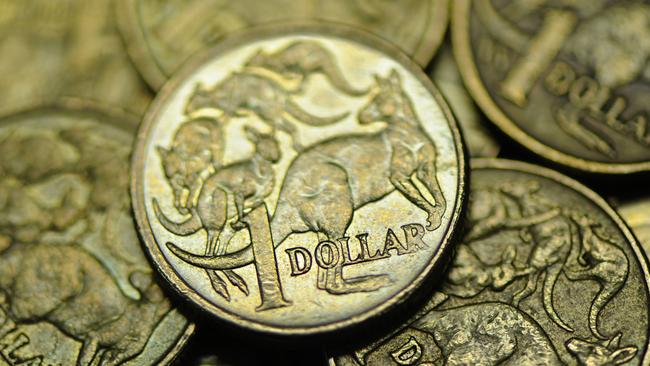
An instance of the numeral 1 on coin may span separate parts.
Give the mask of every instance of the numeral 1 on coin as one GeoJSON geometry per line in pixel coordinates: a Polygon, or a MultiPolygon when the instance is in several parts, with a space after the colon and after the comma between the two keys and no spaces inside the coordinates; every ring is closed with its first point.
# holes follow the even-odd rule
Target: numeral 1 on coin
{"type": "Polygon", "coordinates": [[[521,108],[527,104],[527,97],[532,88],[543,72],[549,65],[553,59],[559,52],[566,39],[572,31],[576,22],[576,16],[572,13],[568,11],[550,11],[545,17],[542,27],[535,37],[530,40],[530,44],[523,57],[516,62],[513,68],[507,75],[501,86],[501,95],[521,108]]]}
{"type": "Polygon", "coordinates": [[[286,300],[283,294],[277,267],[274,244],[272,238],[270,224],[268,218],[268,213],[266,205],[262,204],[243,217],[242,221],[248,225],[250,233],[261,299],[261,303],[255,310],[261,311],[283,307],[291,305],[291,302],[286,300]]]}

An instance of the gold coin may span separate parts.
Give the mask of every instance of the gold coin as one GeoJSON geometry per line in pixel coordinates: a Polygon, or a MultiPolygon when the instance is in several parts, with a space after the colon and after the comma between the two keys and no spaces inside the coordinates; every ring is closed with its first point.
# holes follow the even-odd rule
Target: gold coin
{"type": "Polygon", "coordinates": [[[211,44],[234,31],[270,22],[305,21],[332,21],[359,27],[393,42],[414,58],[422,66],[426,66],[441,43],[448,23],[448,0],[297,0],[240,0],[236,1],[220,0],[120,0],[117,5],[120,18],[120,27],[129,46],[129,52],[145,78],[154,89],[158,90],[174,71],[195,52],[205,49],[211,44]]]}
{"type": "Polygon", "coordinates": [[[371,365],[646,365],[650,359],[647,348],[649,337],[649,279],[648,264],[635,238],[619,216],[602,198],[578,182],[551,170],[518,162],[494,159],[479,159],[472,162],[471,190],[466,218],[466,230],[458,245],[445,277],[425,306],[403,325],[348,353],[330,360],[330,364],[340,366],[371,365]]]}
{"type": "Polygon", "coordinates": [[[646,196],[645,198],[630,202],[626,202],[619,206],[618,210],[639,240],[648,257],[650,254],[650,201],[646,196]]]}
{"type": "Polygon", "coordinates": [[[474,158],[479,157],[496,157],[500,150],[500,146],[498,142],[492,134],[486,127],[482,117],[471,97],[469,93],[464,86],[457,66],[453,57],[451,46],[446,42],[440,49],[436,57],[433,62],[429,75],[446,99],[458,120],[470,156],[474,158]]]}
{"type": "Polygon", "coordinates": [[[158,365],[170,363],[193,332],[193,326],[173,308],[154,280],[154,274],[141,249],[131,213],[128,192],[128,167],[135,124],[134,117],[77,102],[26,110],[0,118],[0,217],[0,365],[158,365]]]}
{"type": "Polygon", "coordinates": [[[645,1],[570,1],[461,0],[454,2],[453,19],[453,35],[454,47],[465,82],[479,105],[497,126],[522,145],[545,158],[560,164],[590,172],[609,173],[629,173],[650,169],[650,137],[647,126],[648,112],[644,102],[650,97],[648,62],[650,55],[650,3],[645,1]]]}
{"type": "Polygon", "coordinates": [[[0,0],[0,7],[0,76],[0,104],[6,108],[24,104],[25,100],[41,100],[54,101],[61,97],[78,97],[100,101],[138,113],[143,113],[151,99],[150,91],[129,59],[115,23],[111,0],[32,0],[28,1],[0,0]]]}
{"type": "Polygon", "coordinates": [[[156,266],[178,292],[213,315],[246,328],[281,334],[309,334],[337,330],[377,316],[404,301],[432,272],[445,253],[457,223],[464,196],[465,164],[459,131],[446,105],[427,77],[404,55],[381,40],[346,27],[311,27],[289,26],[263,28],[232,38],[185,67],[156,98],[141,127],[132,164],[132,195],[138,226],[156,266]]]}

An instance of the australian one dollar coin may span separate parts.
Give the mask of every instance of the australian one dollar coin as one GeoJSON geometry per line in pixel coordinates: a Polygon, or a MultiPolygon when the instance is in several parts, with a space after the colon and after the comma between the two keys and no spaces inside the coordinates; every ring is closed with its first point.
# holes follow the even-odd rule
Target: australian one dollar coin
{"type": "Polygon", "coordinates": [[[448,108],[429,80],[409,58],[381,40],[345,27],[274,27],[248,32],[225,42],[191,62],[172,80],[157,98],[142,124],[132,164],[132,195],[139,229],[158,268],[180,293],[215,316],[250,329],[283,334],[303,334],[331,331],[375,317],[402,302],[430,275],[445,254],[456,225],[464,196],[465,163],[459,132],[448,108]]]}
{"type": "Polygon", "coordinates": [[[645,102],[650,95],[649,63],[650,53],[650,1],[549,0],[533,1],[499,0],[454,1],[453,35],[457,59],[469,90],[490,119],[515,140],[545,158],[572,168],[601,173],[628,173],[650,169],[650,133],[648,127],[648,109],[645,102]]]}
{"type": "Polygon", "coordinates": [[[61,104],[21,111],[0,119],[0,266],[0,365],[168,365],[193,331],[193,326],[172,306],[154,280],[154,274],[143,253],[132,218],[128,193],[129,159],[135,124],[132,117],[77,103],[69,105],[61,104]]]}
{"type": "Polygon", "coordinates": [[[32,0],[28,1],[0,0],[0,72],[0,106],[13,108],[17,104],[35,100],[55,101],[61,97],[82,97],[143,114],[151,98],[148,87],[140,77],[128,56],[116,24],[111,0],[32,0]]]}
{"type": "Polygon", "coordinates": [[[438,284],[430,300],[415,316],[393,331],[330,360],[330,364],[340,366],[367,365],[574,365],[646,365],[648,361],[648,264],[635,238],[619,216],[602,198],[572,179],[541,167],[506,160],[486,159],[472,161],[472,177],[466,221],[466,227],[443,281],[438,284]]]}
{"type": "Polygon", "coordinates": [[[422,66],[426,66],[442,41],[448,22],[448,0],[262,0],[118,0],[118,6],[121,29],[129,45],[129,52],[145,78],[154,89],[159,89],[174,71],[193,54],[205,48],[234,31],[266,23],[321,21],[331,21],[355,26],[376,34],[398,45],[422,66]]]}

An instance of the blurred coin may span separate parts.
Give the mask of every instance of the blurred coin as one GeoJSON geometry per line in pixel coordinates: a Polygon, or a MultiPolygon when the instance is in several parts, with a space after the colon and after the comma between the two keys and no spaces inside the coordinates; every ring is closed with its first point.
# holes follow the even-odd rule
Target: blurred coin
{"type": "Polygon", "coordinates": [[[399,329],[346,355],[329,360],[332,365],[595,365],[631,365],[648,364],[648,265],[635,239],[620,217],[596,194],[572,179],[545,168],[507,160],[480,159],[472,162],[472,176],[466,230],[443,282],[425,306],[399,329]]]}
{"type": "Polygon", "coordinates": [[[421,65],[426,66],[442,41],[448,23],[448,0],[269,0],[265,1],[251,0],[119,0],[120,27],[129,44],[129,52],[147,81],[155,89],[159,89],[174,71],[193,54],[232,32],[244,28],[271,22],[302,21],[332,21],[356,26],[377,34],[398,45],[421,65]]]}
{"type": "Polygon", "coordinates": [[[0,213],[0,364],[19,365],[156,365],[169,363],[193,332],[193,326],[174,309],[154,281],[152,270],[143,254],[132,219],[128,194],[128,168],[134,125],[133,117],[76,103],[28,110],[2,118],[0,124],[0,213]]]}
{"type": "Polygon", "coordinates": [[[449,44],[443,44],[435,59],[430,72],[430,76],[446,99],[458,120],[466,144],[471,157],[495,157],[498,155],[500,148],[499,144],[484,125],[480,114],[476,106],[464,86],[449,44]]]}
{"type": "Polygon", "coordinates": [[[332,331],[378,316],[402,302],[430,275],[444,254],[457,223],[464,195],[465,165],[459,131],[445,103],[423,72],[405,56],[389,45],[349,27],[267,27],[228,40],[185,67],[157,98],[142,124],[132,166],[132,193],[138,226],[156,265],[178,292],[215,316],[247,328],[283,334],[302,334],[332,331]]]}
{"type": "Polygon", "coordinates": [[[650,1],[636,1],[543,0],[537,1],[491,0],[454,1],[453,38],[456,55],[465,81],[474,98],[492,121],[518,142],[545,158],[567,166],[592,172],[609,173],[626,173],[650,169],[650,140],[646,102],[650,95],[650,1]]]}
{"type": "Polygon", "coordinates": [[[143,114],[151,98],[150,92],[131,63],[114,22],[112,0],[32,0],[28,1],[0,0],[0,86],[0,104],[5,107],[19,105],[25,100],[43,99],[55,100],[62,96],[72,96],[96,100],[143,114]]]}
{"type": "Polygon", "coordinates": [[[645,198],[632,202],[622,203],[618,209],[621,215],[625,220],[639,240],[647,255],[650,255],[650,199],[645,198]]]}

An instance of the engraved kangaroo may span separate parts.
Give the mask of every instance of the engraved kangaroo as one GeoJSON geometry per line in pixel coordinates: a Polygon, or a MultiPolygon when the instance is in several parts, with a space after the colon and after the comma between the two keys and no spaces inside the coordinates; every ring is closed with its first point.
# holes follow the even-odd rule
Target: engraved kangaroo
{"type": "Polygon", "coordinates": [[[325,126],[340,121],[350,113],[344,113],[330,117],[321,117],[315,116],[304,110],[291,99],[292,94],[276,81],[263,76],[246,73],[233,73],[218,84],[209,89],[198,83],[186,106],[186,113],[190,114],[202,109],[217,109],[223,112],[225,118],[243,117],[248,113],[252,113],[260,118],[274,129],[279,128],[291,135],[296,149],[300,151],[302,147],[298,141],[296,128],[288,116],[299,122],[312,126],[325,126]]]}
{"type": "MultiPolygon", "coordinates": [[[[513,304],[518,307],[521,302],[536,291],[539,278],[544,275],[542,294],[543,306],[549,317],[559,326],[567,331],[572,332],[572,328],[563,321],[557,313],[553,304],[553,292],[556,282],[566,263],[571,263],[578,257],[579,249],[579,237],[574,223],[564,215],[555,215],[548,219],[530,226],[527,230],[528,238],[534,245],[527,259],[527,264],[532,270],[527,279],[525,287],[516,293],[513,298],[513,304]]],[[[506,186],[501,189],[519,199],[523,208],[524,216],[540,215],[555,209],[554,205],[537,194],[540,186],[532,182],[528,185],[516,184],[509,188],[506,186]]]]}
{"type": "Polygon", "coordinates": [[[276,73],[287,79],[298,79],[300,87],[305,83],[307,78],[312,74],[319,73],[323,74],[335,88],[351,96],[358,96],[367,93],[367,90],[359,90],[354,88],[346,79],[335,61],[334,55],[319,43],[311,41],[298,41],[292,43],[278,51],[272,53],[268,53],[261,49],[248,60],[246,66],[263,68],[276,73]]]}
{"type": "Polygon", "coordinates": [[[182,214],[188,214],[194,206],[202,185],[206,177],[214,172],[215,168],[220,166],[223,153],[222,131],[218,121],[205,118],[198,118],[182,124],[176,132],[171,148],[167,149],[159,146],[157,149],[162,161],[165,174],[174,194],[174,206],[182,214]]]}
{"type": "Polygon", "coordinates": [[[442,291],[446,294],[464,298],[470,298],[477,295],[487,288],[497,291],[502,290],[516,279],[529,274],[534,270],[531,268],[519,268],[513,264],[516,257],[516,248],[510,245],[502,254],[501,261],[493,265],[484,263],[474,251],[466,244],[461,244],[457,247],[457,251],[452,264],[447,273],[447,277],[442,291]]]}
{"type": "Polygon", "coordinates": [[[84,250],[71,245],[30,244],[24,245],[16,244],[0,255],[0,288],[9,294],[6,299],[8,312],[15,321],[26,323],[45,321],[56,327],[64,333],[82,343],[76,364],[80,366],[99,365],[117,365],[132,359],[141,353],[159,321],[171,308],[158,286],[153,283],[150,275],[138,272],[131,273],[130,281],[140,292],[141,300],[133,300],[125,296],[107,269],[84,250]]]}
{"type": "MultiPolygon", "coordinates": [[[[291,233],[312,232],[319,233],[334,241],[345,236],[354,211],[367,204],[376,201],[397,190],[428,215],[428,230],[432,231],[439,227],[446,205],[436,174],[436,148],[422,130],[409,98],[402,90],[400,76],[393,70],[388,78],[377,77],[377,90],[359,113],[359,123],[386,122],[386,128],[377,133],[336,137],[311,146],[296,157],[288,169],[271,223],[272,235],[275,247],[279,246],[291,233]],[[423,195],[414,182],[417,178],[436,202],[431,204],[423,195]]],[[[342,266],[338,266],[319,275],[319,286],[332,293],[346,293],[362,291],[373,291],[387,284],[389,280],[384,276],[372,276],[347,280],[342,277],[342,266]]],[[[215,257],[201,257],[185,251],[168,242],[169,249],[183,260],[199,267],[214,269],[238,268],[253,262],[253,254],[251,246],[231,254],[215,257]]]]}
{"type": "Polygon", "coordinates": [[[587,264],[581,268],[570,266],[564,269],[566,276],[572,280],[594,280],[598,282],[601,288],[591,305],[589,313],[589,326],[593,335],[601,339],[607,339],[607,337],[601,334],[598,328],[598,316],[604,307],[622,288],[627,278],[628,270],[628,261],[624,251],[608,239],[602,237],[594,231],[595,224],[584,216],[574,219],[579,223],[582,234],[583,253],[582,257],[587,264]]]}
{"type": "MultiPolygon", "coordinates": [[[[192,216],[184,222],[176,223],[166,217],[160,209],[155,198],[153,202],[154,210],[159,221],[167,230],[177,235],[186,236],[203,229],[207,230],[208,238],[206,249],[206,256],[225,255],[230,234],[222,235],[228,218],[236,216],[236,221],[232,225],[236,230],[244,227],[241,221],[245,211],[259,206],[272,191],[274,186],[275,175],[272,165],[280,160],[281,154],[278,143],[273,136],[260,133],[249,127],[244,127],[248,139],[255,145],[254,155],[249,159],[221,167],[214,173],[206,178],[199,191],[196,203],[192,203],[192,216]],[[232,194],[235,202],[236,215],[228,212],[228,204],[227,194],[232,194]]],[[[225,282],[218,275],[216,271],[208,270],[208,274],[214,288],[220,295],[229,300],[230,296],[225,282]]],[[[228,268],[224,273],[231,283],[248,295],[248,289],[245,280],[228,268]]]]}
{"type": "Polygon", "coordinates": [[[610,340],[601,343],[584,340],[577,338],[573,338],[565,343],[567,350],[576,357],[580,365],[589,366],[614,366],[624,364],[632,360],[638,351],[638,348],[633,346],[620,347],[621,334],[619,333],[610,340]]]}
{"type": "MultiPolygon", "coordinates": [[[[560,363],[557,353],[545,332],[532,318],[508,304],[487,302],[442,310],[432,310],[412,323],[410,327],[432,334],[444,358],[440,363],[448,366],[467,365],[555,365],[560,363]]],[[[410,365],[417,365],[413,361],[410,365]]]]}

